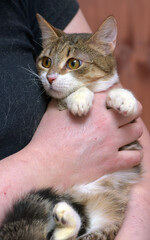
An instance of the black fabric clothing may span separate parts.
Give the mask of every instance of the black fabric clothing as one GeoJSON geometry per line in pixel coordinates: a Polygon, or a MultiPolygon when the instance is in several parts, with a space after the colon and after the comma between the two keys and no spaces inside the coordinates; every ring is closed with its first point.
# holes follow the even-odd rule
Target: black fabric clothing
{"type": "Polygon", "coordinates": [[[41,50],[41,37],[40,30],[37,23],[36,17],[36,13],[39,13],[53,25],[61,29],[64,29],[77,12],[78,6],[76,0],[1,0],[0,3],[0,160],[20,150],[29,143],[38,125],[40,120],[44,113],[47,105],[48,100],[42,92],[43,90],[39,82],[35,76],[28,71],[29,70],[36,72],[36,68],[35,61],[37,56],[41,50]]]}

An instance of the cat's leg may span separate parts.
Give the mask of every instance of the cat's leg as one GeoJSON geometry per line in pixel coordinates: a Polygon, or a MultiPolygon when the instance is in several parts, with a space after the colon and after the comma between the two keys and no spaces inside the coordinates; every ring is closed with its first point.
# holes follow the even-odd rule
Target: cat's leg
{"type": "Polygon", "coordinates": [[[54,240],[60,240],[75,239],[78,233],[81,226],[81,221],[80,217],[76,211],[67,203],[65,202],[58,202],[60,203],[56,204],[53,210],[53,215],[57,226],[54,232],[53,237],[54,240]]]}
{"type": "Polygon", "coordinates": [[[94,93],[87,88],[85,87],[81,87],[81,88],[69,95],[66,99],[67,108],[75,115],[82,116],[87,114],[91,107],[93,102],[94,94],[94,93]]]}
{"type": "Polygon", "coordinates": [[[107,106],[112,108],[116,110],[120,113],[125,116],[128,116],[136,114],[137,112],[138,107],[136,98],[134,96],[131,91],[121,88],[114,88],[108,92],[108,95],[106,101],[107,106]]]}
{"type": "Polygon", "coordinates": [[[114,225],[114,227],[110,226],[112,227],[107,226],[106,228],[99,230],[86,234],[83,235],[76,239],[79,240],[109,240],[107,239],[112,240],[114,240],[119,230],[119,227],[114,225]]]}

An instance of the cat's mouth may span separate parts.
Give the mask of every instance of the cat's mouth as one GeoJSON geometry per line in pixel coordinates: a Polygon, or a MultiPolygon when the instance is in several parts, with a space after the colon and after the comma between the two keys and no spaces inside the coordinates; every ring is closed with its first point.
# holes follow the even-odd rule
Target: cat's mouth
{"type": "Polygon", "coordinates": [[[53,97],[58,99],[62,99],[68,96],[69,94],[64,93],[63,91],[53,88],[53,86],[50,86],[49,93],[48,94],[53,97]]]}

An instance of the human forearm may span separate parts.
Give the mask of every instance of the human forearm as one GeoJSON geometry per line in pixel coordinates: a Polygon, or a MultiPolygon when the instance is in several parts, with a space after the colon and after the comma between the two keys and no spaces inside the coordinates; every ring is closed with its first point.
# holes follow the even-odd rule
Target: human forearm
{"type": "MultiPolygon", "coordinates": [[[[0,222],[1,222],[7,210],[11,207],[12,203],[22,195],[34,189],[37,189],[50,186],[49,181],[51,182],[51,185],[55,185],[56,181],[56,171],[51,171],[50,176],[46,176],[46,171],[44,171],[44,167],[45,167],[42,163],[42,159],[39,153],[35,151],[31,148],[28,146],[19,152],[9,157],[8,157],[0,162],[0,180],[1,178],[0,185],[0,207],[1,205],[0,222]],[[44,178],[43,174],[45,174],[44,178]]],[[[50,166],[50,162],[49,160],[49,164],[50,166]]]]}
{"type": "Polygon", "coordinates": [[[134,239],[135,240],[145,240],[149,239],[150,233],[149,223],[150,221],[150,183],[149,185],[150,179],[150,137],[148,132],[144,124],[142,122],[143,128],[143,134],[140,140],[141,144],[143,145],[143,149],[144,155],[142,163],[143,169],[143,176],[139,184],[136,185],[131,192],[131,196],[130,199],[126,213],[126,216],[122,227],[117,237],[116,236],[116,240],[123,240],[127,239],[130,240],[134,239]]]}
{"type": "Polygon", "coordinates": [[[47,159],[43,153],[42,146],[41,142],[41,150],[35,148],[30,144],[19,152],[0,161],[0,180],[1,178],[0,185],[0,205],[1,209],[0,218],[0,224],[8,209],[12,206],[13,202],[29,191],[39,189],[54,186],[52,187],[64,189],[65,185],[65,181],[62,180],[65,179],[69,187],[71,183],[67,177],[67,169],[63,168],[63,163],[60,156],[58,158],[58,154],[54,153],[50,154],[50,151],[47,159]]]}
{"type": "Polygon", "coordinates": [[[91,33],[92,31],[87,22],[80,8],[77,13],[70,23],[68,25],[64,30],[66,33],[91,33]]]}

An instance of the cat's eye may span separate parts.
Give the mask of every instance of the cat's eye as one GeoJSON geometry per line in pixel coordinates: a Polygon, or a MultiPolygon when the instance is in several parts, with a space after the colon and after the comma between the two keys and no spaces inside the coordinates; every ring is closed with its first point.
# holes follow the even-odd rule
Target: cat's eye
{"type": "Polygon", "coordinates": [[[68,60],[67,63],[67,68],[71,69],[72,70],[78,69],[81,65],[83,63],[79,60],[74,58],[72,58],[68,60]]]}
{"type": "Polygon", "coordinates": [[[48,57],[43,57],[42,60],[42,66],[45,68],[50,68],[51,66],[51,62],[52,62],[50,58],[48,57]]]}

